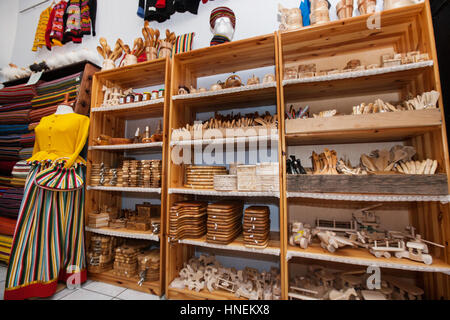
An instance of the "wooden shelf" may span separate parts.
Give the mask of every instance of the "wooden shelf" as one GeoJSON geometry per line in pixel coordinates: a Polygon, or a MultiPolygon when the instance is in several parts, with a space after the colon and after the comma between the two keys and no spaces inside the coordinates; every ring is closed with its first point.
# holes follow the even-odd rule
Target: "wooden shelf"
{"type": "Polygon", "coordinates": [[[359,115],[345,115],[326,118],[292,119],[286,119],[286,143],[289,145],[299,145],[329,143],[347,143],[368,142],[392,140],[397,141],[402,140],[428,132],[440,129],[442,122],[441,110],[434,109],[394,112],[389,112],[359,115]]]}
{"type": "MultiPolygon", "coordinates": [[[[295,30],[280,33],[280,38],[282,45],[284,61],[292,61],[317,57],[319,55],[332,57],[340,52],[351,51],[366,50],[373,47],[381,47],[391,43],[399,39],[401,35],[407,33],[409,28],[416,27],[415,21],[425,10],[425,3],[418,4],[390,10],[384,10],[380,12],[380,23],[382,27],[378,29],[368,29],[367,24],[371,14],[366,14],[345,19],[332,21],[328,23],[305,27],[295,30]]],[[[427,35],[421,35],[421,37],[427,37],[427,35]]]]}
{"type": "Polygon", "coordinates": [[[343,174],[333,175],[320,174],[314,175],[310,174],[308,175],[287,175],[286,186],[288,192],[308,192],[331,193],[335,192],[344,193],[388,194],[393,195],[425,195],[440,196],[449,194],[447,176],[446,174],[419,175],[411,174],[391,174],[347,175],[343,174]]]}
{"type": "MultiPolygon", "coordinates": [[[[89,64],[97,69],[101,69],[95,63],[87,60],[82,61],[60,67],[50,70],[44,72],[40,78],[40,80],[46,81],[50,81],[54,80],[70,75],[80,72],[84,71],[87,64],[89,64]]],[[[30,77],[24,77],[24,78],[3,82],[4,87],[8,87],[27,83],[30,77]]]]}
{"type": "Polygon", "coordinates": [[[200,290],[202,291],[197,292],[193,290],[172,288],[169,285],[168,290],[168,298],[175,300],[249,300],[244,298],[238,298],[232,293],[220,290],[216,290],[210,293],[207,289],[200,290]]]}
{"type": "Polygon", "coordinates": [[[103,150],[120,151],[122,150],[129,151],[145,149],[156,149],[160,150],[163,146],[163,142],[154,142],[152,143],[139,143],[131,144],[109,145],[105,145],[91,146],[87,149],[90,150],[103,150]]]}
{"type": "Polygon", "coordinates": [[[422,67],[402,70],[394,72],[383,73],[357,77],[348,78],[344,78],[345,74],[341,74],[342,76],[334,80],[321,81],[320,77],[315,78],[307,78],[312,82],[307,82],[302,79],[297,79],[297,82],[284,85],[284,91],[285,101],[287,102],[299,100],[323,98],[331,98],[350,96],[365,94],[373,94],[381,92],[391,92],[404,89],[411,85],[418,78],[429,76],[433,72],[432,64],[422,67]]]}
{"type": "Polygon", "coordinates": [[[244,191],[218,191],[211,189],[200,189],[178,188],[169,188],[168,194],[181,194],[198,195],[209,196],[244,197],[271,197],[280,198],[280,192],[276,192],[254,191],[242,192],[244,191]]]}
{"type": "Polygon", "coordinates": [[[160,194],[161,192],[161,188],[151,188],[131,187],[117,187],[97,186],[87,186],[87,190],[107,191],[122,192],[131,192],[152,193],[156,193],[160,194]]]}
{"type": "Polygon", "coordinates": [[[132,278],[122,277],[114,274],[112,270],[101,273],[96,273],[88,272],[88,278],[95,281],[98,281],[107,283],[146,293],[161,296],[162,294],[160,287],[160,281],[143,282],[142,286],[139,286],[138,281],[140,280],[137,278],[132,278]]]}
{"type": "Polygon", "coordinates": [[[107,112],[108,115],[127,120],[140,119],[144,118],[157,117],[162,117],[164,112],[164,107],[165,103],[163,98],[159,99],[133,103],[111,106],[99,107],[90,109],[92,113],[103,113],[107,112]]]}
{"type": "Polygon", "coordinates": [[[287,256],[288,260],[294,257],[298,257],[312,259],[357,265],[370,266],[376,266],[386,268],[412,271],[429,272],[440,272],[450,275],[450,265],[439,259],[433,258],[433,263],[430,265],[406,259],[399,259],[394,257],[388,258],[377,258],[369,253],[367,249],[359,248],[344,248],[338,249],[335,253],[331,253],[322,248],[318,245],[314,245],[304,249],[288,245],[287,256]]]}
{"type": "Polygon", "coordinates": [[[208,95],[196,97],[188,98],[173,100],[175,108],[181,108],[185,105],[195,109],[196,112],[204,112],[214,110],[218,110],[242,108],[261,106],[277,105],[277,87],[272,86],[253,90],[247,90],[235,92],[236,91],[224,91],[229,89],[223,89],[224,93],[220,94],[208,95]]]}
{"type": "Polygon", "coordinates": [[[211,47],[203,48],[174,55],[174,63],[179,65],[186,69],[189,69],[191,75],[195,77],[204,77],[219,74],[234,72],[241,70],[245,70],[270,66],[275,66],[275,34],[269,34],[231,42],[211,47]]]}
{"type": "Polygon", "coordinates": [[[446,204],[450,202],[450,195],[437,196],[423,195],[405,195],[369,194],[353,193],[355,194],[346,193],[348,194],[340,193],[324,193],[302,192],[286,192],[286,198],[304,198],[317,199],[328,200],[351,201],[360,201],[383,202],[440,202],[446,204]]]}
{"type": "Polygon", "coordinates": [[[113,69],[97,73],[96,76],[100,82],[110,81],[114,84],[123,88],[139,88],[157,85],[165,83],[166,58],[162,58],[154,60],[140,63],[132,65],[113,69]]]}
{"type": "Polygon", "coordinates": [[[173,141],[170,142],[170,147],[177,146],[204,145],[209,145],[213,144],[215,145],[226,144],[235,143],[233,144],[242,143],[246,143],[246,145],[251,142],[267,141],[268,143],[275,142],[279,142],[279,137],[278,133],[273,135],[250,136],[246,137],[232,137],[212,139],[185,140],[173,141]]]}
{"type": "Polygon", "coordinates": [[[150,231],[145,231],[131,230],[124,228],[111,228],[107,227],[97,228],[85,227],[85,230],[89,232],[110,236],[134,239],[140,239],[144,240],[159,241],[159,235],[155,235],[150,231]]]}
{"type": "Polygon", "coordinates": [[[241,235],[228,245],[223,245],[210,243],[206,242],[206,235],[200,238],[196,239],[187,239],[179,240],[179,243],[192,245],[196,246],[227,250],[236,251],[246,252],[258,254],[262,254],[278,256],[280,255],[280,239],[279,232],[271,232],[268,246],[265,248],[254,248],[246,247],[244,244],[243,236],[241,235]]]}

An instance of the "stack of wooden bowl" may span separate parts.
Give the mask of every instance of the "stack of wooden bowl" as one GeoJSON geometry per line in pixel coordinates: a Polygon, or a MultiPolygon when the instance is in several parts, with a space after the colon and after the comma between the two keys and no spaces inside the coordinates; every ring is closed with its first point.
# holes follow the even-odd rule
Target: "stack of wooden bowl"
{"type": "Polygon", "coordinates": [[[250,206],[245,210],[244,215],[243,229],[244,241],[244,246],[249,247],[262,248],[267,246],[269,241],[270,231],[270,211],[269,207],[265,206],[250,206]]]}
{"type": "Polygon", "coordinates": [[[206,233],[206,216],[208,203],[199,201],[184,201],[180,202],[176,202],[170,209],[169,216],[169,237],[173,240],[177,240],[187,238],[198,238],[202,236],[206,233]]]}
{"type": "Polygon", "coordinates": [[[227,173],[226,167],[222,166],[206,166],[194,165],[190,165],[186,167],[186,171],[185,182],[184,186],[188,188],[201,189],[214,189],[214,175],[226,175],[227,173]]]}
{"type": "Polygon", "coordinates": [[[94,273],[99,273],[107,271],[112,269],[113,265],[114,253],[114,241],[113,237],[107,236],[95,235],[91,235],[90,247],[87,253],[87,257],[88,271],[94,273]]]}
{"type": "Polygon", "coordinates": [[[138,255],[138,267],[139,277],[145,281],[158,281],[160,274],[160,253],[159,249],[152,249],[154,250],[147,251],[143,253],[138,255]]]}
{"type": "Polygon", "coordinates": [[[135,246],[127,245],[123,245],[115,249],[114,271],[113,269],[113,273],[119,276],[129,277],[128,278],[137,276],[137,257],[139,253],[139,248],[135,246]]]}
{"type": "Polygon", "coordinates": [[[206,241],[211,243],[222,244],[229,244],[242,232],[242,223],[243,203],[238,201],[222,201],[213,204],[209,204],[207,208],[207,236],[206,241]]]}

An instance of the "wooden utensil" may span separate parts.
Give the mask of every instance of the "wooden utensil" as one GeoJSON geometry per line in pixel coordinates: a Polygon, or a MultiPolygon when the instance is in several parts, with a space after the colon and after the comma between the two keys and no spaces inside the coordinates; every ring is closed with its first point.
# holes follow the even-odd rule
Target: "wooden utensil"
{"type": "Polygon", "coordinates": [[[105,59],[106,59],[106,57],[103,49],[99,46],[97,46],[97,50],[100,55],[105,59]]]}

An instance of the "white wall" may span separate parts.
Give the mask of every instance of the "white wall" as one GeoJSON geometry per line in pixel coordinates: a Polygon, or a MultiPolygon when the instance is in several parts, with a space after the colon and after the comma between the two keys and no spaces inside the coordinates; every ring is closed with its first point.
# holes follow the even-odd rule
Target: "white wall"
{"type": "MultiPolygon", "coordinates": [[[[198,15],[187,13],[176,13],[167,21],[163,23],[152,22],[149,26],[162,30],[169,29],[177,34],[192,32],[196,33],[194,40],[194,48],[208,47],[212,36],[209,25],[209,18],[211,10],[219,6],[229,6],[235,13],[237,20],[234,40],[271,33],[278,29],[277,12],[278,3],[290,8],[299,6],[300,0],[216,0],[200,5],[198,15]]],[[[105,37],[112,47],[118,37],[131,44],[136,37],[142,36],[141,31],[144,21],[136,15],[138,0],[97,0],[98,4],[96,25],[97,37],[88,36],[84,37],[82,45],[68,44],[61,48],[53,48],[52,51],[57,52],[72,50],[85,47],[95,50],[99,37],[105,37]]],[[[11,60],[19,66],[27,66],[35,62],[39,62],[49,56],[50,52],[45,48],[36,53],[31,50],[40,13],[51,3],[49,2],[20,14],[15,37],[15,23],[9,23],[1,29],[3,33],[7,34],[7,38],[15,38],[11,60]]],[[[15,14],[19,10],[3,10],[3,6],[16,7],[19,1],[21,10],[30,4],[40,2],[36,0],[0,0],[0,23],[13,19],[15,14]]],[[[336,20],[335,5],[338,0],[330,0],[332,7],[329,14],[332,20],[336,20]]],[[[6,58],[6,62],[0,61],[0,68],[8,62],[9,54],[6,58]]],[[[354,15],[358,14],[355,0],[354,15]]],[[[383,0],[378,0],[380,8],[383,0]]],[[[4,42],[4,37],[2,37],[2,45],[4,42]]]]}
{"type": "Polygon", "coordinates": [[[0,58],[0,67],[4,66],[11,62],[11,58],[13,53],[14,44],[16,37],[16,32],[17,22],[19,7],[19,0],[0,0],[0,37],[1,41],[0,58]]]}

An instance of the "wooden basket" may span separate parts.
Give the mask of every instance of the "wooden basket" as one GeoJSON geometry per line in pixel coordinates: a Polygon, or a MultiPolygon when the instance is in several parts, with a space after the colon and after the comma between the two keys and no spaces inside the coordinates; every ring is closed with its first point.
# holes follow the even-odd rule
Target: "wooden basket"
{"type": "Polygon", "coordinates": [[[237,190],[237,175],[215,175],[214,178],[214,189],[218,191],[233,191],[237,190]]]}
{"type": "Polygon", "coordinates": [[[278,175],[279,173],[279,165],[277,162],[273,162],[269,163],[270,162],[266,163],[261,163],[257,164],[256,169],[256,175],[278,175]]]}
{"type": "Polygon", "coordinates": [[[275,175],[257,175],[257,184],[258,184],[261,191],[274,192],[279,192],[279,175],[277,174],[275,175]]]}

